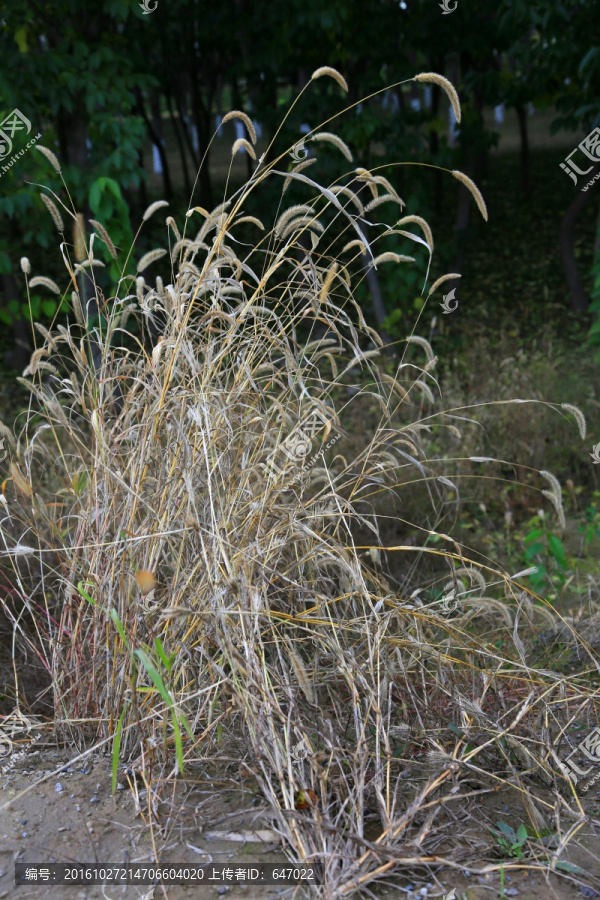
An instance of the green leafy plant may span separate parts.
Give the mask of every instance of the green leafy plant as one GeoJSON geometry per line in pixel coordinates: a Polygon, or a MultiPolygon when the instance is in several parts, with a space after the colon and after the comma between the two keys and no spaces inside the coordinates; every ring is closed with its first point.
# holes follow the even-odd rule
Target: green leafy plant
{"type": "MultiPolygon", "coordinates": [[[[582,537],[584,552],[588,549],[589,544],[595,539],[600,537],[600,511],[593,502],[585,510],[584,515],[584,519],[580,524],[578,530],[582,537]]],[[[600,497],[600,492],[596,491],[594,494],[594,498],[600,497]]]]}
{"type": "Polygon", "coordinates": [[[589,342],[597,351],[595,357],[596,361],[600,360],[600,258],[600,243],[597,238],[597,248],[592,267],[592,302],[590,303],[589,310],[593,315],[593,319],[589,334],[589,342]]]}
{"type": "Polygon", "coordinates": [[[495,836],[497,844],[504,855],[513,858],[523,859],[524,856],[523,849],[528,839],[528,833],[525,825],[521,824],[516,831],[511,826],[506,823],[498,820],[496,824],[499,830],[499,834],[492,829],[490,829],[495,836]]]}
{"type": "MultiPolygon", "coordinates": [[[[109,232],[114,243],[117,248],[129,247],[133,239],[129,217],[129,209],[123,197],[119,184],[112,178],[101,176],[92,183],[89,193],[89,205],[95,219],[99,220],[109,232]]],[[[102,246],[102,253],[106,262],[110,264],[109,275],[112,280],[118,279],[121,271],[120,267],[111,257],[105,244],[101,242],[95,246],[102,246]]]]}
{"type": "Polygon", "coordinates": [[[532,589],[538,593],[548,582],[554,587],[564,585],[567,579],[568,565],[566,552],[563,541],[548,527],[545,516],[538,513],[528,521],[527,526],[530,530],[523,538],[524,553],[523,557],[527,567],[535,566],[535,570],[529,576],[532,589]]]}

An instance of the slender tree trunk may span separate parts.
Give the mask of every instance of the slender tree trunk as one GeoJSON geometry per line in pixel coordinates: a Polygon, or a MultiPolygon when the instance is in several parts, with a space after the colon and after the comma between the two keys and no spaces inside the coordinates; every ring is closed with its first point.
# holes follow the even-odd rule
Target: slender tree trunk
{"type": "MultiPolygon", "coordinates": [[[[244,104],[239,86],[238,79],[233,77],[231,85],[234,108],[244,111],[251,117],[251,112],[244,110],[244,104]]],[[[252,173],[252,161],[250,156],[247,152],[245,153],[246,159],[246,174],[247,180],[250,180],[252,173]]]]}
{"type": "MultiPolygon", "coordinates": [[[[13,335],[14,340],[12,351],[7,354],[6,361],[9,366],[21,372],[28,365],[31,353],[31,346],[30,335],[31,327],[19,312],[12,321],[13,335]]],[[[2,286],[7,302],[15,301],[21,304],[21,295],[14,273],[1,274],[2,286]]]]}
{"type": "Polygon", "coordinates": [[[145,163],[143,150],[140,148],[138,152],[138,164],[143,173],[140,178],[139,191],[139,200],[141,208],[145,210],[148,206],[148,200],[145,176],[145,163]]]}
{"type": "MultiPolygon", "coordinates": [[[[580,189],[563,217],[560,228],[560,248],[566,280],[571,294],[571,303],[575,312],[584,313],[588,308],[590,299],[584,288],[575,257],[573,234],[575,224],[580,213],[587,205],[592,195],[590,190],[584,191],[580,189]]],[[[590,181],[599,169],[595,167],[589,174],[590,181]]]]}
{"type": "Polygon", "coordinates": [[[523,194],[526,198],[530,197],[529,151],[528,124],[527,107],[523,104],[517,104],[515,108],[518,120],[520,137],[521,186],[523,194]]]}
{"type": "MultiPolygon", "coordinates": [[[[89,164],[87,140],[88,136],[84,94],[79,94],[72,113],[67,116],[64,122],[67,142],[67,159],[69,163],[76,166],[85,173],[89,170],[89,164]]],[[[85,274],[81,273],[77,279],[80,301],[87,323],[90,318],[98,323],[99,311],[96,294],[91,277],[91,269],[85,274]]],[[[87,237],[87,226],[91,213],[86,201],[80,210],[82,216],[73,225],[73,242],[76,248],[79,244],[76,235],[81,227],[82,231],[81,240],[87,237]]],[[[88,340],[96,374],[100,371],[102,354],[98,342],[93,336],[88,324],[88,340]]]]}
{"type": "Polygon", "coordinates": [[[142,95],[140,90],[136,87],[135,92],[138,112],[145,122],[147,130],[151,140],[156,146],[160,155],[163,172],[163,178],[165,194],[165,199],[171,199],[173,194],[167,157],[163,141],[157,132],[152,122],[146,112],[142,95]]]}
{"type": "Polygon", "coordinates": [[[192,93],[192,116],[197,131],[200,150],[199,188],[201,204],[211,211],[213,207],[213,193],[209,167],[210,163],[210,154],[208,150],[210,138],[211,102],[212,97],[210,93],[204,105],[198,85],[198,79],[196,73],[192,73],[191,87],[192,93]],[[201,153],[204,147],[205,153],[201,153]]]}
{"type": "MultiPolygon", "coordinates": [[[[463,263],[464,259],[464,248],[470,220],[470,214],[472,198],[469,192],[465,187],[461,185],[459,195],[459,203],[455,231],[455,240],[456,256],[453,271],[458,274],[462,274],[463,263]]],[[[460,279],[456,287],[456,292],[455,296],[457,300],[460,298],[460,279]]]]}
{"type": "Polygon", "coordinates": [[[194,168],[198,171],[199,165],[199,158],[196,152],[187,122],[187,116],[184,112],[184,105],[180,97],[176,94],[175,101],[179,116],[184,139],[192,160],[194,168]]]}
{"type": "Polygon", "coordinates": [[[188,198],[191,194],[191,186],[184,146],[179,128],[174,111],[171,93],[167,91],[166,96],[170,117],[178,146],[180,157],[185,188],[188,198]]]}
{"type": "MultiPolygon", "coordinates": [[[[362,260],[370,293],[379,334],[385,344],[391,344],[391,339],[384,327],[384,323],[386,316],[385,306],[377,273],[371,262],[371,257],[366,253],[362,255],[362,260]]],[[[367,230],[367,226],[361,224],[361,229],[368,240],[367,230]]]]}
{"type": "MultiPolygon", "coordinates": [[[[443,201],[443,173],[435,168],[433,177],[434,189],[434,209],[437,216],[441,213],[443,201]]],[[[432,104],[430,113],[433,120],[437,120],[439,114],[441,94],[441,89],[439,85],[433,83],[432,88],[432,104]]],[[[439,135],[436,127],[429,130],[429,143],[430,154],[433,160],[439,152],[439,135]]],[[[437,67],[434,65],[431,71],[440,71],[441,67],[437,67]]]]}
{"type": "MultiPolygon", "coordinates": [[[[361,259],[365,273],[367,284],[370,292],[373,309],[377,326],[377,330],[383,341],[384,345],[391,345],[392,341],[390,336],[386,331],[384,327],[384,323],[386,316],[386,312],[384,300],[376,270],[373,266],[371,256],[367,253],[362,253],[361,259]]],[[[352,190],[355,190],[359,197],[363,194],[366,194],[366,185],[360,185],[356,182],[350,185],[352,190]]],[[[365,222],[359,219],[358,223],[367,243],[369,235],[368,231],[368,227],[365,222]]]]}
{"type": "Polygon", "coordinates": [[[157,141],[155,140],[161,159],[165,195],[170,198],[173,192],[165,140],[160,107],[160,97],[156,93],[152,92],[150,98],[150,102],[152,121],[152,125],[157,141]]]}

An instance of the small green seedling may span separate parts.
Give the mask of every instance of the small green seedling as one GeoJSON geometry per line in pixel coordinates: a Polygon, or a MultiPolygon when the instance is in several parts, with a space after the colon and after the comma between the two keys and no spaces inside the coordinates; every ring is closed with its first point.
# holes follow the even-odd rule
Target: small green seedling
{"type": "Polygon", "coordinates": [[[496,824],[501,834],[499,834],[490,829],[495,836],[499,847],[506,856],[521,859],[524,857],[523,848],[528,839],[526,826],[521,824],[516,831],[508,824],[497,820],[496,824]]]}

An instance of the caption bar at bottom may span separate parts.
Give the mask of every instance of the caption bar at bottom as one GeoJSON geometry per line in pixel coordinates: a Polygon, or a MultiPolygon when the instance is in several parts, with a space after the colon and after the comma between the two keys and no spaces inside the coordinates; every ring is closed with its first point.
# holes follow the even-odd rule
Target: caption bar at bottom
{"type": "Polygon", "coordinates": [[[15,884],[83,885],[100,884],[130,884],[148,885],[161,884],[180,885],[238,883],[246,883],[271,885],[278,884],[321,884],[314,867],[273,864],[248,864],[240,866],[185,864],[145,865],[101,864],[77,865],[58,863],[15,863],[15,884]]]}

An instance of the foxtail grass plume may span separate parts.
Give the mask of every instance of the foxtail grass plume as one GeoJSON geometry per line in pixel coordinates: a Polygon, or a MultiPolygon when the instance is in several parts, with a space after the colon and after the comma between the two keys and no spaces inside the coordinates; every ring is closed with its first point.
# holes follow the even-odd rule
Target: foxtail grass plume
{"type": "Polygon", "coordinates": [[[332,77],[342,88],[346,92],[348,92],[348,86],[344,77],[333,67],[325,66],[317,69],[312,73],[311,80],[315,80],[324,76],[332,77]]]}
{"type": "Polygon", "coordinates": [[[73,233],[74,253],[76,261],[79,263],[83,262],[87,257],[87,251],[85,235],[86,235],[85,221],[82,213],[77,213],[73,226],[73,233]]]}
{"type": "Polygon", "coordinates": [[[171,228],[178,242],[181,240],[181,234],[175,221],[173,217],[169,216],[166,220],[166,225],[171,228]]]}
{"type": "Polygon", "coordinates": [[[426,240],[431,252],[433,252],[434,247],[433,234],[429,224],[421,217],[417,215],[410,215],[402,218],[397,222],[395,227],[413,223],[419,225],[423,231],[426,240]]]}
{"type": "Polygon", "coordinates": [[[27,497],[33,497],[33,490],[31,485],[22,473],[17,463],[11,461],[9,465],[9,472],[13,482],[20,492],[27,497]]]}
{"type": "Polygon", "coordinates": [[[61,168],[58,160],[54,153],[43,145],[36,144],[33,149],[35,149],[48,159],[58,174],[61,174],[61,168]]]}
{"type": "Polygon", "coordinates": [[[85,325],[85,320],[81,303],[79,295],[77,291],[72,291],[71,294],[72,307],[75,314],[77,320],[80,325],[85,325]]]}
{"type": "Polygon", "coordinates": [[[279,237],[281,237],[290,221],[297,216],[306,215],[314,216],[314,207],[303,204],[297,204],[290,207],[281,214],[274,227],[274,233],[279,237]]]}
{"type": "Polygon", "coordinates": [[[323,304],[326,299],[338,269],[338,265],[335,261],[328,270],[319,294],[319,303],[323,304]]]}
{"type": "Polygon", "coordinates": [[[429,290],[428,297],[432,295],[439,286],[449,280],[461,278],[461,274],[455,273],[449,273],[442,276],[435,281],[429,290]]]}
{"type": "Polygon", "coordinates": [[[561,407],[572,414],[575,419],[582,439],[585,439],[587,431],[586,426],[586,420],[582,411],[577,407],[571,404],[565,403],[561,403],[561,407]]]}
{"type": "Polygon", "coordinates": [[[157,200],[150,205],[145,211],[142,218],[144,222],[149,220],[154,213],[159,209],[169,206],[168,202],[164,200],[157,200]]]}
{"type": "Polygon", "coordinates": [[[233,119],[236,118],[240,119],[245,125],[250,136],[252,143],[256,145],[257,137],[255,127],[253,122],[247,114],[238,110],[234,110],[227,113],[223,118],[221,124],[224,124],[233,119]]]}
{"type": "Polygon", "coordinates": [[[328,142],[334,145],[346,158],[349,162],[353,161],[352,153],[344,141],[336,135],[328,132],[318,132],[312,136],[311,141],[319,141],[328,142]]]}
{"type": "Polygon", "coordinates": [[[168,253],[165,249],[156,249],[145,254],[139,261],[137,265],[137,272],[140,273],[150,266],[154,262],[168,253]]]}
{"type": "Polygon", "coordinates": [[[454,170],[450,173],[467,188],[473,197],[481,214],[485,221],[488,221],[488,216],[486,204],[481,193],[473,181],[465,174],[457,170],[454,170]]]}
{"type": "Polygon", "coordinates": [[[112,258],[117,260],[117,251],[107,231],[101,223],[94,219],[90,219],[89,222],[94,227],[105,244],[112,258]]]}
{"type": "Polygon", "coordinates": [[[23,372],[23,377],[31,374],[32,376],[36,372],[39,364],[43,357],[48,355],[48,350],[44,346],[34,351],[31,356],[29,364],[23,372]]]}
{"type": "Polygon", "coordinates": [[[44,276],[36,276],[29,281],[29,287],[32,288],[38,286],[45,286],[55,294],[59,294],[61,293],[60,289],[56,283],[51,279],[44,276]]]}
{"type": "Polygon", "coordinates": [[[231,156],[235,156],[240,150],[245,150],[253,160],[256,160],[256,154],[253,147],[247,140],[243,138],[238,138],[232,146],[231,156]]]}
{"type": "Polygon", "coordinates": [[[44,193],[40,194],[43,203],[44,203],[50,213],[58,232],[62,234],[64,230],[64,224],[60,212],[52,200],[44,193]]]}
{"type": "Polygon", "coordinates": [[[461,123],[461,110],[459,96],[453,84],[445,77],[432,72],[421,73],[414,77],[413,81],[437,84],[444,90],[450,100],[457,123],[461,123]]]}
{"type": "Polygon", "coordinates": [[[29,275],[31,271],[31,266],[28,258],[23,256],[20,260],[20,266],[22,271],[25,275],[29,275]]]}
{"type": "Polygon", "coordinates": [[[422,347],[425,351],[428,361],[432,361],[435,357],[433,350],[429,341],[421,336],[416,335],[412,335],[405,339],[407,343],[412,343],[422,347]]]}
{"type": "Polygon", "coordinates": [[[557,478],[550,471],[541,470],[539,474],[550,483],[552,491],[543,490],[542,493],[553,505],[557,514],[562,531],[566,528],[566,522],[562,499],[562,488],[557,478]]]}
{"type": "Polygon", "coordinates": [[[342,253],[348,252],[350,250],[356,248],[362,254],[367,254],[367,248],[364,242],[359,239],[354,239],[346,244],[342,249],[342,253]]]}
{"type": "Polygon", "coordinates": [[[386,251],[373,259],[372,264],[375,266],[384,262],[394,262],[398,263],[405,262],[415,262],[415,259],[411,257],[390,251],[386,251]]]}
{"type": "Polygon", "coordinates": [[[397,203],[402,209],[402,201],[398,197],[388,193],[380,196],[370,201],[365,207],[365,212],[368,212],[376,208],[385,203],[392,202],[397,203]]]}
{"type": "Polygon", "coordinates": [[[285,180],[283,184],[282,191],[282,195],[286,191],[293,179],[291,176],[293,174],[300,173],[304,169],[316,163],[316,157],[312,157],[305,160],[296,165],[291,171],[291,173],[285,180]]]}

